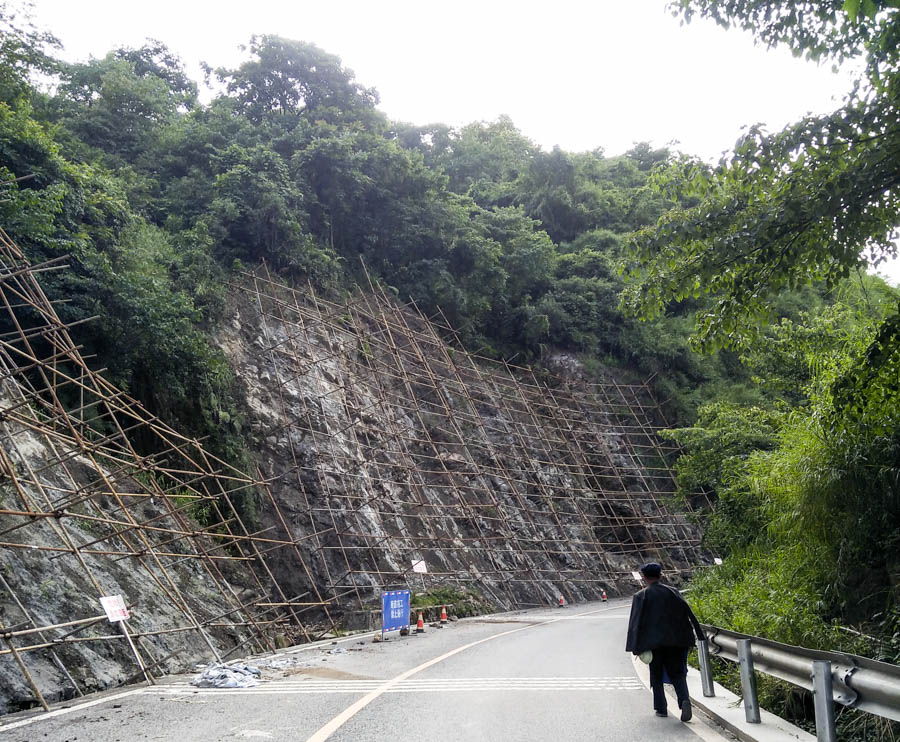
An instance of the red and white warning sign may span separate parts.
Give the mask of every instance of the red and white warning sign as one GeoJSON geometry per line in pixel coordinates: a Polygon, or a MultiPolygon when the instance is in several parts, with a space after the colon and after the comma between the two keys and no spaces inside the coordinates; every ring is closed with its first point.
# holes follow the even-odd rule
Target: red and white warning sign
{"type": "Polygon", "coordinates": [[[100,598],[101,605],[105,611],[110,622],[117,622],[129,619],[129,612],[121,595],[115,595],[113,596],[105,596],[100,598]]]}
{"type": "Polygon", "coordinates": [[[412,571],[415,573],[426,573],[428,572],[426,564],[424,560],[412,560],[412,571]]]}

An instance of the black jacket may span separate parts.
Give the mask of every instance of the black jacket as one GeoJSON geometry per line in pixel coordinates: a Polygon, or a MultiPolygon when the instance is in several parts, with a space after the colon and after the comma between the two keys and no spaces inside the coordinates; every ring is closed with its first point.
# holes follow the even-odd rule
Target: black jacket
{"type": "Polygon", "coordinates": [[[699,639],[705,638],[702,629],[690,607],[678,591],[671,587],[657,582],[650,585],[633,596],[626,645],[626,651],[636,654],[661,647],[691,647],[694,643],[694,635],[699,639]]]}

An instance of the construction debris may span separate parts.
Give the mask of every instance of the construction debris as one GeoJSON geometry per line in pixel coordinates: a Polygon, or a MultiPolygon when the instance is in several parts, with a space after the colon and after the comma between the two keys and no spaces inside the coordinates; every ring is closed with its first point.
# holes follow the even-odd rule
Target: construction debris
{"type": "Polygon", "coordinates": [[[242,664],[210,664],[202,672],[191,681],[191,685],[202,688],[246,688],[258,685],[261,674],[260,668],[242,664]]]}

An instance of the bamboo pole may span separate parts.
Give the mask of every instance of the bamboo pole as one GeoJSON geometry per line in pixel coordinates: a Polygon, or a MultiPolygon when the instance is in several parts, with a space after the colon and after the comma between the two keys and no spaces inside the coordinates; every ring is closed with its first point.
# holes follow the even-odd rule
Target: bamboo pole
{"type": "Polygon", "coordinates": [[[8,650],[13,656],[15,660],[31,688],[35,696],[45,711],[50,711],[49,707],[41,692],[9,636],[4,636],[4,640],[7,644],[8,650]]]}

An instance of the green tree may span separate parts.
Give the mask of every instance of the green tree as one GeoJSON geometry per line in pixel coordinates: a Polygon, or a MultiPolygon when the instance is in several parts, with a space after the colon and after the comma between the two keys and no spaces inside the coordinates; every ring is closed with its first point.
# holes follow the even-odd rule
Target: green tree
{"type": "Polygon", "coordinates": [[[50,33],[36,28],[31,19],[31,4],[22,4],[17,11],[13,4],[4,0],[0,4],[0,101],[11,102],[21,97],[31,96],[30,76],[36,72],[51,75],[57,71],[58,63],[51,55],[52,51],[62,48],[59,40],[50,33]]]}
{"type": "Polygon", "coordinates": [[[184,81],[178,82],[179,67],[165,69],[154,64],[151,53],[144,54],[141,50],[119,50],[103,58],[65,66],[60,70],[61,80],[51,115],[73,136],[66,142],[67,147],[81,159],[90,159],[90,153],[85,147],[108,154],[111,164],[118,166],[137,162],[141,156],[154,149],[164,126],[173,122],[180,107],[193,102],[196,92],[184,81]],[[170,88],[169,78],[176,79],[177,91],[170,88]]]}
{"type": "Polygon", "coordinates": [[[189,78],[185,72],[182,60],[159,40],[149,39],[144,45],[138,48],[123,47],[114,51],[115,57],[132,65],[135,74],[141,78],[155,77],[165,82],[171,94],[175,96],[183,110],[190,110],[197,105],[198,93],[197,84],[189,78]]]}
{"type": "Polygon", "coordinates": [[[519,131],[508,116],[501,116],[497,121],[472,123],[443,137],[438,129],[436,136],[430,131],[432,159],[449,177],[449,188],[456,193],[468,194],[481,206],[488,208],[495,206],[511,206],[516,199],[518,180],[527,170],[540,149],[519,131]]]}
{"type": "Polygon", "coordinates": [[[292,264],[309,268],[311,273],[321,268],[328,272],[326,255],[314,246],[304,229],[305,216],[303,195],[291,178],[288,166],[279,155],[263,145],[247,148],[234,144],[213,158],[214,181],[210,206],[210,222],[221,230],[221,241],[226,264],[235,257],[255,262],[266,258],[282,268],[292,264]],[[313,260],[306,261],[314,255],[323,264],[313,271],[313,260]]]}
{"type": "Polygon", "coordinates": [[[289,40],[273,35],[252,36],[248,47],[252,58],[236,69],[218,68],[215,72],[216,77],[227,86],[227,91],[247,117],[258,123],[274,115],[293,121],[304,112],[315,112],[319,117],[340,119],[346,115],[358,119],[373,110],[378,101],[377,93],[354,82],[352,71],[343,68],[339,58],[325,52],[313,44],[289,40]]]}
{"type": "Polygon", "coordinates": [[[697,493],[705,493],[715,498],[715,507],[708,515],[703,543],[723,556],[747,546],[757,539],[767,520],[764,496],[751,483],[751,456],[777,449],[784,414],[758,407],[721,402],[713,402],[700,407],[697,421],[690,427],[664,431],[663,436],[677,441],[684,451],[677,463],[677,485],[679,495],[690,501],[697,493]]]}
{"type": "Polygon", "coordinates": [[[739,344],[753,335],[756,318],[771,318],[772,300],[781,290],[820,280],[834,286],[863,263],[866,252],[876,261],[896,253],[897,226],[900,219],[900,68],[900,11],[894,2],[822,2],[685,0],[671,5],[689,20],[695,14],[711,17],[723,25],[736,24],[751,30],[767,45],[784,44],[817,60],[863,56],[867,63],[865,79],[842,107],[832,114],[807,117],[775,134],[768,134],[759,126],[751,127],[732,153],[712,169],[687,158],[655,178],[655,187],[670,199],[692,199],[696,206],[677,208],[634,236],[625,305],[633,312],[649,317],[658,313],[671,301],[704,294],[714,297],[714,305],[698,317],[698,342],[706,346],[739,344]]]}

